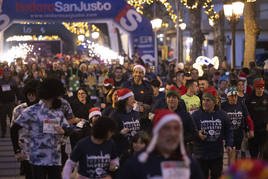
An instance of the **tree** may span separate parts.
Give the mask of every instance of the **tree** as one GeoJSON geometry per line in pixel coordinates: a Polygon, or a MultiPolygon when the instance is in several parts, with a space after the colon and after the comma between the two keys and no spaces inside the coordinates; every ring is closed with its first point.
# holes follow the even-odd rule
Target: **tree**
{"type": "Polygon", "coordinates": [[[194,61],[195,61],[198,56],[202,55],[202,46],[204,39],[205,39],[203,34],[201,30],[201,20],[202,16],[201,15],[201,8],[202,6],[200,2],[197,8],[189,9],[190,17],[190,27],[189,25],[190,34],[193,39],[192,46],[190,54],[191,59],[194,61]]]}
{"type": "Polygon", "coordinates": [[[260,30],[257,22],[255,18],[255,16],[256,2],[252,3],[253,2],[245,2],[244,11],[244,20],[245,38],[245,44],[244,59],[243,66],[245,67],[249,67],[249,63],[255,61],[256,42],[257,39],[260,32],[260,30]]]}
{"type": "Polygon", "coordinates": [[[222,62],[225,56],[225,44],[224,27],[224,13],[222,9],[219,13],[219,18],[215,19],[214,26],[213,26],[214,44],[214,56],[218,56],[218,57],[221,63],[222,62]]]}

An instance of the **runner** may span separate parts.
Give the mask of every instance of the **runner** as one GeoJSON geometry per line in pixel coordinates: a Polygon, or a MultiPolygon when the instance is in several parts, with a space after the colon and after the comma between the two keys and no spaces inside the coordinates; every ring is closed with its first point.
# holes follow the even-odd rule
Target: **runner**
{"type": "Polygon", "coordinates": [[[199,131],[199,137],[194,143],[193,153],[201,167],[206,179],[210,176],[211,179],[217,179],[221,176],[223,164],[223,140],[226,140],[226,145],[229,152],[231,151],[232,141],[232,132],[230,129],[230,123],[228,117],[224,111],[215,108],[216,104],[217,92],[214,87],[210,87],[203,92],[202,107],[203,108],[196,111],[191,115],[199,131]]]}
{"type": "Polygon", "coordinates": [[[46,177],[50,178],[61,179],[61,172],[60,168],[61,164],[61,142],[64,132],[63,128],[68,127],[68,123],[63,114],[59,109],[61,105],[61,100],[57,98],[64,94],[64,89],[62,84],[59,80],[53,79],[45,79],[41,84],[38,93],[41,100],[40,102],[27,108],[17,119],[14,124],[11,131],[12,142],[16,153],[19,153],[20,151],[18,143],[18,133],[19,129],[24,128],[29,131],[30,141],[30,148],[29,161],[32,166],[33,175],[33,179],[46,179],[46,177]]]}
{"type": "Polygon", "coordinates": [[[177,114],[172,112],[168,110],[158,110],[155,116],[153,126],[153,137],[149,145],[145,150],[129,159],[119,172],[118,179],[152,179],[156,178],[171,179],[204,179],[201,171],[195,160],[187,156],[184,146],[183,131],[183,126],[180,118],[177,114]]]}
{"type": "Polygon", "coordinates": [[[92,130],[92,135],[83,139],[83,140],[79,141],[72,153],[70,159],[68,159],[65,165],[63,172],[63,179],[70,179],[70,175],[72,171],[75,167],[77,162],[79,164],[78,171],[78,175],[75,179],[111,179],[111,176],[109,174],[110,170],[112,172],[116,171],[119,167],[119,160],[117,157],[113,143],[110,139],[115,131],[116,125],[111,119],[102,117],[94,123],[92,130]]]}

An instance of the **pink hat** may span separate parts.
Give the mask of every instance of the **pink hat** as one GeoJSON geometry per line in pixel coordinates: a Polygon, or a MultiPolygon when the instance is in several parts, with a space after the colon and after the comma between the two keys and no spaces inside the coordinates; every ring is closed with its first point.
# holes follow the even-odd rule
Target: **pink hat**
{"type": "Polygon", "coordinates": [[[138,157],[138,159],[141,163],[145,163],[146,162],[149,155],[154,149],[158,139],[158,133],[161,128],[167,123],[171,121],[176,121],[180,124],[181,128],[180,133],[180,148],[183,159],[185,161],[186,165],[190,165],[190,161],[186,153],[185,147],[184,144],[183,130],[183,126],[182,122],[180,118],[177,114],[166,109],[161,109],[156,111],[156,114],[153,121],[153,137],[145,152],[141,153],[138,157]]]}
{"type": "Polygon", "coordinates": [[[135,94],[130,90],[128,88],[124,88],[122,89],[117,90],[117,99],[118,101],[123,100],[135,94]]]}
{"type": "Polygon", "coordinates": [[[146,71],[146,70],[144,66],[139,64],[136,64],[133,69],[133,71],[137,68],[142,69],[145,75],[146,71]]]}
{"type": "Polygon", "coordinates": [[[98,115],[102,116],[102,114],[100,110],[100,108],[96,107],[92,108],[89,110],[89,119],[90,119],[95,116],[98,115]]]}
{"type": "Polygon", "coordinates": [[[114,80],[111,78],[107,79],[105,79],[104,82],[104,86],[114,86],[114,80]]]}

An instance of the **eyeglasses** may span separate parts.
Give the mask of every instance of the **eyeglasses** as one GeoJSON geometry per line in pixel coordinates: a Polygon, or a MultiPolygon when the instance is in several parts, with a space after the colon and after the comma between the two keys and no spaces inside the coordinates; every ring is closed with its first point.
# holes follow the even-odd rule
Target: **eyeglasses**
{"type": "Polygon", "coordinates": [[[83,93],[78,93],[78,95],[86,95],[86,93],[82,92],[83,93]]]}

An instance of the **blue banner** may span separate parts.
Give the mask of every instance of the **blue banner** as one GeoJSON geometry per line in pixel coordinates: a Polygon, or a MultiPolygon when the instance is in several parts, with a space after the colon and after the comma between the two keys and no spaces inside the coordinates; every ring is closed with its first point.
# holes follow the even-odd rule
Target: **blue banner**
{"type": "Polygon", "coordinates": [[[81,21],[108,20],[112,20],[120,26],[125,31],[130,35],[132,50],[133,53],[135,48],[143,59],[143,60],[152,62],[154,59],[154,42],[153,33],[150,21],[136,11],[123,0],[53,0],[2,0],[0,12],[1,12],[0,19],[0,31],[4,30],[12,21],[27,21],[32,22],[36,21],[47,22],[68,22],[81,21]]]}

